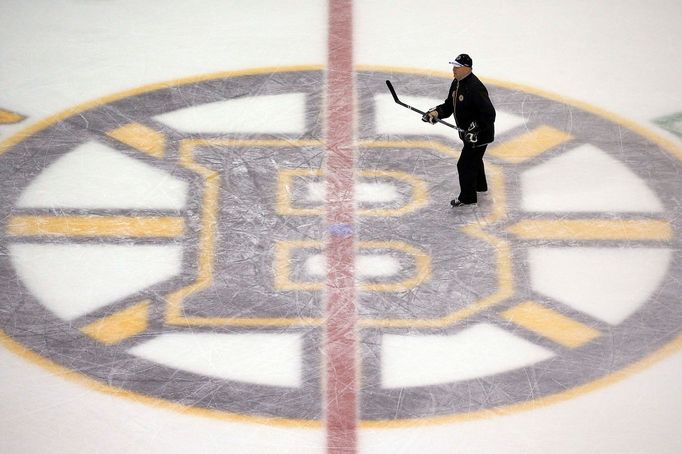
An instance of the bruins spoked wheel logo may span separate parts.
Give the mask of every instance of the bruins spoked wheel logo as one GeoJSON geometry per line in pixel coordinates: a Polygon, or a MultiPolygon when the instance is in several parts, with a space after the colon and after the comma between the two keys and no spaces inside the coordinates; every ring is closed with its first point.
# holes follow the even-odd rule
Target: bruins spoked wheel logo
{"type": "MultiPolygon", "coordinates": [[[[322,67],[224,74],[150,87],[95,102],[49,120],[5,142],[0,149],[0,326],[4,343],[33,357],[41,357],[116,391],[220,414],[314,425],[323,418],[323,338],[326,261],[323,248],[325,188],[323,125],[325,75],[322,67]]],[[[682,153],[649,134],[608,115],[523,88],[492,82],[487,83],[498,112],[496,140],[485,153],[491,191],[479,197],[478,207],[455,211],[447,205],[457,188],[456,162],[461,145],[451,131],[425,124],[393,104],[383,82],[390,78],[412,105],[431,106],[448,87],[448,77],[366,68],[357,71],[356,262],[360,375],[359,386],[360,417],[367,426],[428,418],[455,418],[572,395],[644,361],[678,340],[682,323],[681,240],[682,216],[672,198],[682,193],[682,153]]]]}

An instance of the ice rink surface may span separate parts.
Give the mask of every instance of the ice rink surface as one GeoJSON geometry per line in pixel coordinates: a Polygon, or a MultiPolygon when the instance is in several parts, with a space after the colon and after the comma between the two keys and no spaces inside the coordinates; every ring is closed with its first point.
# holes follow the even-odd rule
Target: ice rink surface
{"type": "Polygon", "coordinates": [[[682,353],[682,53],[682,15],[677,1],[538,2],[276,1],[135,2],[119,0],[1,1],[0,10],[0,452],[5,453],[585,453],[682,453],[682,353]],[[475,74],[485,82],[497,111],[496,140],[485,153],[489,188],[476,206],[452,210],[448,203],[458,191],[456,163],[462,144],[450,128],[422,123],[416,114],[393,103],[384,81],[390,78],[404,102],[424,110],[444,101],[452,77],[448,61],[464,51],[473,57],[475,74]]]}

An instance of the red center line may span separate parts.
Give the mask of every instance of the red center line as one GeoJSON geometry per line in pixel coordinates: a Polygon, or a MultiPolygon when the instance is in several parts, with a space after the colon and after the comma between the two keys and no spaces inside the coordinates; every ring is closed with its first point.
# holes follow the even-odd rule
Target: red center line
{"type": "Polygon", "coordinates": [[[352,53],[352,0],[329,0],[328,62],[327,69],[326,152],[326,193],[325,216],[327,231],[325,247],[327,262],[325,342],[325,397],[327,453],[355,453],[357,449],[358,400],[357,393],[357,342],[355,279],[355,256],[353,183],[354,177],[354,97],[352,53]]]}

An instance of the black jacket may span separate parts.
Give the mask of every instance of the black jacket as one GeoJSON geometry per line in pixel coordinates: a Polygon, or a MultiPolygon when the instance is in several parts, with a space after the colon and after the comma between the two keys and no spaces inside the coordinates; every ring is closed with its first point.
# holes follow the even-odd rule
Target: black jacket
{"type": "MultiPolygon", "coordinates": [[[[468,131],[473,121],[477,124],[472,132],[478,133],[478,140],[474,146],[479,146],[491,143],[494,139],[494,123],[496,116],[496,112],[490,100],[487,89],[475,75],[471,73],[461,81],[454,79],[450,87],[449,93],[443,104],[437,106],[438,118],[443,119],[455,113],[455,122],[458,127],[468,131]]],[[[460,132],[459,137],[464,140],[464,133],[460,132]]]]}

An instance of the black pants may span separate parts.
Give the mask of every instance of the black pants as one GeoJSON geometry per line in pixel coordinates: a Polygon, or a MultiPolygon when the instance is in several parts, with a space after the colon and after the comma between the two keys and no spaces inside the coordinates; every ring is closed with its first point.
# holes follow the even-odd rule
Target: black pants
{"type": "Polygon", "coordinates": [[[457,166],[459,178],[460,190],[459,200],[464,203],[473,203],[477,202],[477,192],[482,192],[487,191],[487,182],[484,169],[483,158],[487,145],[483,145],[478,147],[472,147],[471,144],[465,143],[458,161],[457,166]]]}

